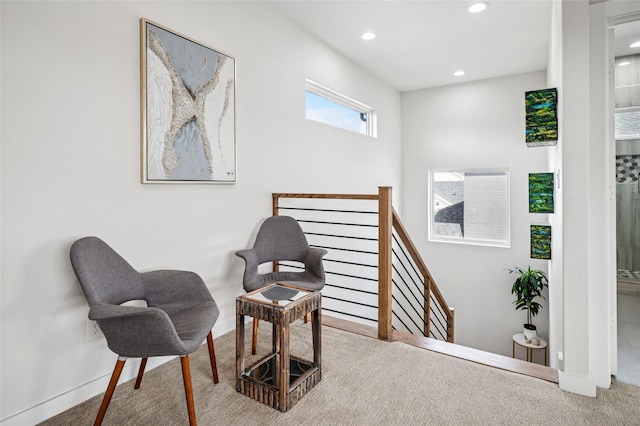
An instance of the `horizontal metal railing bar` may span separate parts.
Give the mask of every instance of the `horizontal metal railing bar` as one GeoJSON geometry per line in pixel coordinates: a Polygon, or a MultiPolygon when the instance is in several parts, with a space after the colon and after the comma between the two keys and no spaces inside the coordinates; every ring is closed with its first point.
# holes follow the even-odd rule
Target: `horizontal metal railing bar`
{"type": "Polygon", "coordinates": [[[334,250],[345,251],[349,252],[365,254],[378,255],[378,253],[376,252],[361,250],[342,248],[337,247],[327,246],[316,245],[310,244],[310,246],[316,248],[320,248],[330,250],[334,250]]]}
{"type": "Polygon", "coordinates": [[[324,258],[323,261],[337,263],[346,264],[354,266],[358,266],[374,268],[378,268],[378,265],[364,264],[364,263],[345,261],[327,258],[324,258]]]}
{"type": "Polygon", "coordinates": [[[373,295],[377,296],[378,294],[377,292],[369,291],[365,290],[357,289],[341,286],[335,284],[325,283],[325,286],[329,287],[336,288],[343,290],[353,291],[355,292],[373,295]]]}
{"type": "Polygon", "coordinates": [[[339,222],[319,221],[307,220],[297,219],[298,222],[307,223],[311,223],[327,225],[353,226],[365,227],[374,228],[378,228],[378,224],[367,224],[357,223],[339,222]]]}
{"type": "Polygon", "coordinates": [[[305,267],[300,265],[292,264],[287,263],[287,261],[280,261],[278,262],[280,266],[291,267],[289,268],[304,270],[305,268],[305,267]]]}
{"type": "Polygon", "coordinates": [[[378,309],[378,306],[374,305],[372,305],[360,302],[351,301],[344,299],[326,295],[322,295],[324,299],[328,299],[335,300],[347,303],[354,304],[371,308],[378,309]]]}
{"type": "Polygon", "coordinates": [[[323,307],[322,309],[327,311],[341,314],[349,316],[356,318],[358,318],[374,322],[377,322],[377,319],[373,319],[358,315],[349,313],[343,312],[336,310],[334,310],[329,308],[323,307]]]}
{"type": "Polygon", "coordinates": [[[370,278],[353,275],[345,274],[336,272],[326,271],[325,269],[325,274],[326,274],[341,276],[350,278],[361,279],[363,280],[376,282],[379,280],[376,278],[370,278]]]}
{"type": "Polygon", "coordinates": [[[371,238],[363,237],[349,236],[330,234],[317,233],[309,232],[305,232],[305,235],[321,236],[326,237],[330,237],[348,239],[353,239],[367,241],[378,241],[378,238],[371,238]]]}
{"type": "MultiPolygon", "coordinates": [[[[352,262],[342,261],[327,259],[322,259],[325,261],[329,261],[337,263],[351,264],[350,265],[366,267],[377,268],[377,265],[371,265],[352,262]]],[[[287,261],[279,261],[279,265],[295,269],[304,270],[305,268],[304,266],[293,264],[287,263],[287,261]]],[[[341,273],[335,272],[330,272],[325,269],[325,273],[331,273],[337,275],[346,276],[355,278],[370,279],[365,277],[350,275],[346,275],[341,273]]]]}
{"type": "MultiPolygon", "coordinates": [[[[377,282],[377,278],[371,278],[354,275],[347,274],[325,270],[325,274],[342,276],[345,277],[365,280],[369,281],[373,281],[377,282]]],[[[281,267],[282,266],[287,267],[294,269],[298,269],[302,270],[305,268],[301,266],[289,264],[285,262],[280,262],[281,267]]]]}

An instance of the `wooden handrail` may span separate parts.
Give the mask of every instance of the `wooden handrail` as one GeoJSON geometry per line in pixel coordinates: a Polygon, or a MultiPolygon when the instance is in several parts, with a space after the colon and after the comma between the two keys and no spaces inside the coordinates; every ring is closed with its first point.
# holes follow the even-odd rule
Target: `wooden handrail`
{"type": "Polygon", "coordinates": [[[272,195],[273,199],[284,198],[301,198],[324,199],[339,199],[362,200],[379,200],[379,194],[318,194],[296,193],[273,193],[272,195]]]}
{"type": "MultiPolygon", "coordinates": [[[[378,201],[378,338],[391,341],[393,332],[392,325],[392,270],[392,230],[396,230],[398,236],[408,251],[409,255],[421,274],[424,282],[424,336],[430,336],[431,294],[437,302],[446,320],[446,339],[449,343],[454,341],[454,309],[449,307],[426,265],[392,205],[391,187],[379,187],[379,194],[320,194],[298,193],[272,193],[272,214],[275,216],[279,214],[279,202],[280,198],[313,199],[364,200],[378,201]]],[[[278,267],[277,263],[274,268],[278,267]]]]}

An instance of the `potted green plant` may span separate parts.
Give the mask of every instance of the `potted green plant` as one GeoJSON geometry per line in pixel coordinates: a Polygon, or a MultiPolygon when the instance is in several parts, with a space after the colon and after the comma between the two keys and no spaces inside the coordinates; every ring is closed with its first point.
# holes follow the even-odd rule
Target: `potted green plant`
{"type": "Polygon", "coordinates": [[[545,299],[542,293],[545,287],[548,287],[548,280],[545,272],[538,270],[532,270],[529,266],[526,270],[516,267],[512,269],[508,269],[509,273],[514,273],[518,275],[511,289],[511,293],[517,297],[514,302],[516,310],[527,310],[527,323],[525,323],[523,331],[525,340],[529,341],[537,336],[536,326],[532,324],[533,317],[537,315],[542,306],[534,299],[539,298],[545,299]]]}

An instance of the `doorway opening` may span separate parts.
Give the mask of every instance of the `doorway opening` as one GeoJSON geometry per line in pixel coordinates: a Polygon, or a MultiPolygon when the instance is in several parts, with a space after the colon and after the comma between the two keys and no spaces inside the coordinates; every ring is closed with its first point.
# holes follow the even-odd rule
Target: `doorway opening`
{"type": "Polygon", "coordinates": [[[640,49],[629,47],[635,41],[640,41],[640,21],[618,25],[614,29],[616,46],[614,71],[616,198],[616,265],[617,299],[617,380],[623,382],[640,386],[640,186],[640,49]]]}

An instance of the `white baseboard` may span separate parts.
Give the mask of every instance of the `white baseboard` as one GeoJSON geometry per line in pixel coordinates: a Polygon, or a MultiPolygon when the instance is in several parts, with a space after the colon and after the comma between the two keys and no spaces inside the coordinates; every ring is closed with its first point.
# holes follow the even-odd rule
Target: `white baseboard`
{"type": "Polygon", "coordinates": [[[596,385],[593,379],[569,374],[562,371],[558,371],[559,379],[559,387],[563,390],[581,395],[591,397],[596,397],[596,385]]]}
{"type": "MultiPolygon", "coordinates": [[[[52,417],[77,405],[95,396],[105,392],[111,376],[111,371],[109,373],[77,387],[74,389],[59,395],[0,421],[1,426],[15,426],[34,425],[52,417]]],[[[120,383],[136,378],[139,362],[139,358],[130,362],[126,363],[119,380],[120,383]]],[[[235,317],[220,323],[216,324],[213,330],[214,338],[221,336],[231,331],[235,330],[235,317]]],[[[154,357],[149,359],[145,371],[149,371],[175,358],[176,357],[154,357]]],[[[114,353],[114,363],[116,358],[114,353]]]]}

